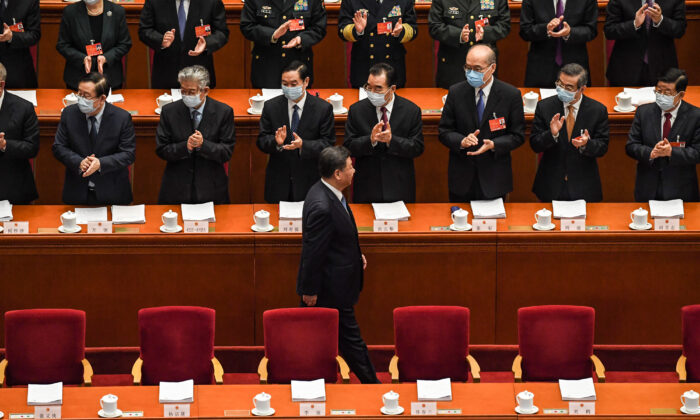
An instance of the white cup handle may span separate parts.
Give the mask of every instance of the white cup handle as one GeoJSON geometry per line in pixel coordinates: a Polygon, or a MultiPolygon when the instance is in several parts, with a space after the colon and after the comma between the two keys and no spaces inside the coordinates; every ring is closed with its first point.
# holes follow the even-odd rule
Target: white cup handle
{"type": "Polygon", "coordinates": [[[161,108],[161,106],[158,98],[156,98],[156,103],[158,108],[161,108]]]}
{"type": "Polygon", "coordinates": [[[63,99],[62,97],[62,102],[65,108],[67,105],[65,97],[63,99]]]}
{"type": "Polygon", "coordinates": [[[164,225],[166,224],[164,216],[162,214],[161,218],[164,225]]]}
{"type": "Polygon", "coordinates": [[[680,398],[683,405],[684,407],[686,404],[686,403],[683,395],[682,394],[680,398]]]}
{"type": "Polygon", "coordinates": [[[519,407],[521,404],[520,400],[519,395],[516,395],[516,400],[519,407]]]}
{"type": "Polygon", "coordinates": [[[386,400],[384,396],[382,396],[382,400],[385,407],[386,405],[386,400]]]}
{"type": "Polygon", "coordinates": [[[104,410],[104,407],[103,402],[104,401],[100,400],[100,405],[103,410],[104,410]]]}
{"type": "Polygon", "coordinates": [[[615,101],[618,106],[619,104],[619,94],[615,96],[615,101]]]}
{"type": "Polygon", "coordinates": [[[63,215],[60,216],[61,224],[63,225],[65,224],[63,215]]]}
{"type": "Polygon", "coordinates": [[[537,224],[539,224],[539,221],[537,213],[535,213],[534,217],[536,221],[537,224]]]}
{"type": "Polygon", "coordinates": [[[631,222],[635,223],[633,222],[635,221],[634,219],[634,214],[632,213],[630,214],[631,222]]]}
{"type": "Polygon", "coordinates": [[[252,398],[254,399],[252,399],[254,407],[256,407],[257,409],[256,401],[255,397],[252,398]]]}
{"type": "Polygon", "coordinates": [[[249,99],[249,103],[250,107],[253,107],[252,103],[252,99],[250,97],[249,99]]]}
{"type": "Polygon", "coordinates": [[[454,213],[451,213],[451,218],[454,224],[455,221],[455,218],[454,213]]]}

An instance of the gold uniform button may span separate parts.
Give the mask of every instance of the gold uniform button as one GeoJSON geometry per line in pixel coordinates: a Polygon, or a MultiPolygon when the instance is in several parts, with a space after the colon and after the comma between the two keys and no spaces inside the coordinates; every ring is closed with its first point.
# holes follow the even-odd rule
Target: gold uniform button
{"type": "Polygon", "coordinates": [[[286,19],[286,16],[283,16],[283,19],[286,19]]]}
{"type": "Polygon", "coordinates": [[[390,44],[387,43],[386,46],[386,48],[390,48],[390,44]]]}
{"type": "Polygon", "coordinates": [[[472,29],[469,30],[470,33],[475,31],[472,29]]]}
{"type": "Polygon", "coordinates": [[[446,60],[445,58],[442,58],[442,59],[443,64],[446,60]]]}
{"type": "Polygon", "coordinates": [[[389,57],[391,56],[387,54],[385,57],[387,59],[391,58],[389,57]]]}
{"type": "Polygon", "coordinates": [[[451,17],[451,19],[454,19],[455,18],[453,14],[451,17]]]}
{"type": "Polygon", "coordinates": [[[282,41],[282,45],[285,45],[286,43],[286,41],[282,41]]]}
{"type": "Polygon", "coordinates": [[[372,55],[369,56],[370,59],[374,59],[374,56],[372,55]]]}
{"type": "Polygon", "coordinates": [[[374,48],[374,44],[370,44],[370,48],[374,48]]]}
{"type": "Polygon", "coordinates": [[[268,15],[264,15],[264,18],[268,18],[268,15]]]}
{"type": "Polygon", "coordinates": [[[488,18],[491,18],[491,15],[488,15],[488,18]]]}
{"type": "Polygon", "coordinates": [[[259,59],[259,56],[257,55],[254,57],[257,59],[259,59]]]}
{"type": "Polygon", "coordinates": [[[473,14],[471,17],[470,15],[470,19],[474,19],[474,18],[473,14]]]}
{"type": "Polygon", "coordinates": [[[470,42],[470,45],[474,45],[474,42],[470,42]]]}
{"type": "Polygon", "coordinates": [[[372,33],[370,33],[370,36],[374,36],[374,34],[372,33]]]}
{"type": "Polygon", "coordinates": [[[284,57],[287,55],[284,53],[282,53],[281,56],[284,57]]]}

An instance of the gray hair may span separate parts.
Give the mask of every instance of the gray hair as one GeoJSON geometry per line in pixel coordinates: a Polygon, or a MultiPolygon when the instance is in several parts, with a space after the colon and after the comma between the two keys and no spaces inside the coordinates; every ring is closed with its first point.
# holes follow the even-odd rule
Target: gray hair
{"type": "Polygon", "coordinates": [[[579,89],[587,84],[588,80],[588,73],[586,69],[582,66],[576,63],[568,63],[561,68],[559,73],[562,73],[572,77],[578,77],[577,84],[577,88],[579,89]]]}
{"type": "Polygon", "coordinates": [[[199,88],[201,89],[209,87],[210,82],[210,78],[209,73],[206,68],[200,65],[193,65],[195,66],[186,67],[179,71],[178,76],[178,82],[181,83],[184,81],[193,81],[197,82],[199,88]]]}
{"type": "Polygon", "coordinates": [[[482,44],[477,44],[470,47],[468,51],[482,49],[486,49],[488,50],[488,54],[486,58],[487,59],[487,63],[489,66],[495,63],[496,63],[497,59],[496,53],[493,47],[489,44],[484,43],[482,44]]]}
{"type": "Polygon", "coordinates": [[[5,67],[1,62],[0,65],[0,81],[6,81],[7,73],[7,71],[5,67]]]}

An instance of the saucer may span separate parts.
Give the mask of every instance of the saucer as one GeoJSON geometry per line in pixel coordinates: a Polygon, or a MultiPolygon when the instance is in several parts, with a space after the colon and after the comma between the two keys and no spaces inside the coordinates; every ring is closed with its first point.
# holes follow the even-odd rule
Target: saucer
{"type": "Polygon", "coordinates": [[[617,112],[631,112],[635,111],[636,108],[633,105],[632,107],[627,109],[621,108],[620,107],[616,105],[615,107],[614,105],[614,110],[617,112]]]}
{"type": "Polygon", "coordinates": [[[534,114],[535,110],[536,110],[535,108],[531,109],[524,108],[524,113],[529,114],[534,114]]]}
{"type": "Polygon", "coordinates": [[[633,224],[635,223],[630,223],[629,225],[630,229],[635,230],[647,230],[651,229],[652,225],[651,223],[646,223],[646,225],[640,226],[633,224]]]}
{"type": "Polygon", "coordinates": [[[344,107],[343,107],[338,111],[333,110],[334,115],[339,115],[344,114],[348,112],[348,109],[344,107]]]}
{"type": "Polygon", "coordinates": [[[523,414],[525,415],[529,414],[533,414],[537,413],[539,409],[538,407],[533,405],[533,407],[529,410],[525,410],[518,406],[515,407],[515,411],[519,414],[523,414]]]}
{"type": "Polygon", "coordinates": [[[122,416],[123,414],[122,410],[116,409],[113,415],[107,415],[102,408],[98,412],[98,416],[104,418],[117,418],[122,416]]]}
{"type": "Polygon", "coordinates": [[[0,419],[4,417],[4,412],[0,411],[0,419]]]}
{"type": "Polygon", "coordinates": [[[181,231],[182,231],[183,227],[179,225],[173,230],[167,229],[165,225],[163,225],[160,227],[160,231],[164,233],[177,233],[181,231]]]}
{"type": "Polygon", "coordinates": [[[682,406],[680,409],[681,412],[685,414],[695,415],[696,414],[700,414],[700,409],[693,411],[689,411],[684,407],[686,406],[682,406]]]}
{"type": "MultiPolygon", "coordinates": [[[[0,228],[0,233],[3,232],[4,229],[1,225],[0,228]]],[[[0,416],[1,419],[3,417],[1,416],[0,416]]]]}
{"type": "Polygon", "coordinates": [[[161,112],[161,108],[156,108],[154,112],[158,115],[160,115],[162,111],[161,112]]]}
{"type": "Polygon", "coordinates": [[[379,409],[381,413],[387,415],[399,415],[403,413],[404,412],[404,408],[400,406],[399,406],[394,410],[389,410],[383,406],[379,409]]]}
{"type": "Polygon", "coordinates": [[[262,412],[257,409],[258,408],[253,408],[251,411],[252,414],[256,416],[270,416],[274,414],[275,413],[275,409],[274,408],[270,408],[270,410],[266,412],[262,412]]]}
{"type": "Polygon", "coordinates": [[[536,223],[532,225],[532,226],[534,230],[542,231],[546,231],[551,230],[555,228],[555,224],[551,223],[547,226],[542,226],[537,223],[536,223]]]}
{"type": "Polygon", "coordinates": [[[81,226],[79,225],[75,225],[77,226],[73,229],[67,229],[62,225],[58,227],[58,231],[62,233],[77,233],[81,231],[81,226]]]}
{"type": "Polygon", "coordinates": [[[450,230],[455,231],[468,231],[472,229],[472,225],[468,224],[464,227],[461,228],[456,226],[455,224],[451,224],[449,227],[450,230]]]}
{"type": "Polygon", "coordinates": [[[251,228],[253,231],[258,232],[269,232],[273,230],[274,228],[274,226],[270,224],[269,226],[265,228],[261,228],[256,225],[252,225],[251,228]]]}
{"type": "Polygon", "coordinates": [[[254,111],[252,107],[250,108],[248,108],[247,112],[252,115],[261,115],[262,113],[262,111],[256,112],[258,111],[254,111]]]}

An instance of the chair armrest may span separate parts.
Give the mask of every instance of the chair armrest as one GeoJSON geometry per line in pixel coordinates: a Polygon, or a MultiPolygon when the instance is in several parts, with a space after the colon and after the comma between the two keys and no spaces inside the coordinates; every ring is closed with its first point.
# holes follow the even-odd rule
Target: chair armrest
{"type": "Polygon", "coordinates": [[[398,384],[399,382],[398,359],[399,360],[398,356],[394,355],[391,360],[389,366],[389,371],[391,375],[392,383],[394,383],[398,384]]]}
{"type": "Polygon", "coordinates": [[[517,384],[518,383],[522,382],[522,357],[521,355],[517,355],[514,360],[512,366],[512,371],[514,375],[514,380],[517,384]]]}
{"type": "Polygon", "coordinates": [[[598,382],[603,383],[605,383],[606,379],[605,376],[605,369],[603,364],[597,356],[591,354],[590,358],[594,365],[597,378],[598,378],[598,382]]]}
{"type": "Polygon", "coordinates": [[[82,361],[83,369],[83,384],[86,386],[91,386],[92,384],[93,369],[90,363],[87,359],[83,359],[82,361]]]}
{"type": "Polygon", "coordinates": [[[263,357],[260,362],[258,368],[259,379],[261,384],[267,384],[268,376],[268,369],[267,371],[268,359],[265,357],[263,357]]]}
{"type": "Polygon", "coordinates": [[[7,365],[8,364],[7,359],[3,359],[0,363],[0,387],[4,387],[5,383],[5,373],[7,365]]]}
{"type": "Polygon", "coordinates": [[[217,385],[222,385],[223,383],[223,379],[224,371],[222,366],[216,357],[213,357],[211,360],[214,370],[214,375],[215,381],[217,385]]]}
{"type": "Polygon", "coordinates": [[[467,355],[467,361],[469,364],[471,370],[473,382],[475,383],[479,383],[480,381],[480,367],[476,360],[471,355],[467,355]]]}
{"type": "MultiPolygon", "coordinates": [[[[681,355],[678,360],[676,366],[676,371],[679,377],[679,383],[685,383],[687,380],[686,362],[687,358],[683,355],[681,355]]],[[[2,366],[1,364],[0,362],[0,366],[2,366]]]]}
{"type": "Polygon", "coordinates": [[[142,373],[142,367],[143,361],[139,356],[135,362],[132,368],[133,384],[136,385],[141,385],[142,373]]]}
{"type": "Polygon", "coordinates": [[[350,380],[349,373],[350,373],[350,369],[345,360],[340,356],[336,356],[337,364],[338,362],[340,372],[341,374],[342,382],[345,384],[349,384],[350,380]]]}

